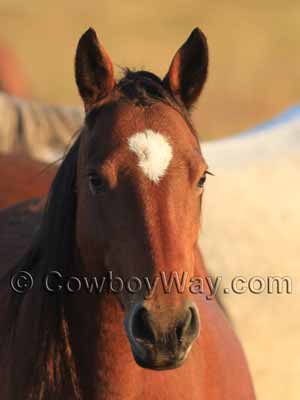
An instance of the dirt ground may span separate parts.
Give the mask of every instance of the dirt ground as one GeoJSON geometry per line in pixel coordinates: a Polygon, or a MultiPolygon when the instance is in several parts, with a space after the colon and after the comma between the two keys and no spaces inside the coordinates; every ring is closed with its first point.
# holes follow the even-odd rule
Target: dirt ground
{"type": "Polygon", "coordinates": [[[196,108],[194,118],[202,139],[216,138],[243,130],[269,118],[286,107],[297,102],[300,95],[300,24],[300,2],[296,0],[219,1],[208,2],[189,0],[141,1],[130,1],[123,2],[114,0],[81,2],[67,0],[39,1],[2,0],[0,4],[0,37],[14,47],[27,75],[33,96],[43,100],[61,103],[79,103],[73,78],[73,57],[78,38],[87,27],[93,26],[112,57],[117,71],[119,66],[125,66],[150,69],[163,76],[175,52],[195,26],[199,26],[207,35],[210,47],[210,77],[202,98],[196,108]]]}

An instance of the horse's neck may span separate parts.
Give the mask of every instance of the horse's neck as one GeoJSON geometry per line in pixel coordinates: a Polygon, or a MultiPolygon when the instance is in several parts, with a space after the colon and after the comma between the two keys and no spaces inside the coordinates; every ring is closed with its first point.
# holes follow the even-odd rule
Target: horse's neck
{"type": "Polygon", "coordinates": [[[68,308],[68,316],[71,342],[73,353],[77,367],[77,371],[79,378],[79,382],[83,390],[83,398],[88,398],[93,400],[110,398],[104,395],[104,391],[108,393],[115,390],[114,386],[120,378],[130,379],[129,375],[126,376],[125,371],[126,369],[130,375],[130,365],[135,363],[130,348],[123,325],[123,312],[115,296],[111,294],[105,294],[101,295],[80,295],[80,297],[70,299],[71,304],[68,308]]]}
{"type": "MultiPolygon", "coordinates": [[[[83,391],[82,395],[83,399],[98,400],[113,397],[106,394],[115,389],[109,385],[115,385],[118,381],[119,377],[124,375],[124,367],[134,363],[129,344],[123,325],[124,316],[124,312],[116,296],[112,293],[108,293],[104,290],[101,294],[81,292],[77,295],[66,296],[65,303],[69,329],[72,350],[77,368],[77,375],[79,379],[79,384],[83,391]]],[[[76,249],[76,254],[74,258],[74,270],[80,273],[88,269],[81,264],[79,252],[76,249]]],[[[101,279],[101,274],[97,274],[97,278],[101,279]]],[[[99,267],[99,271],[106,269],[99,267]]]]}

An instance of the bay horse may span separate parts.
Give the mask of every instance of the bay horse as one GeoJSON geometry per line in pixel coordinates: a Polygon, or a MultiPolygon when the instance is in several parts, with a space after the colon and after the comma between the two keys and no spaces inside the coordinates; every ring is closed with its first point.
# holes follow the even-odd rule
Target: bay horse
{"type": "MultiPolygon", "coordinates": [[[[188,114],[200,94],[207,76],[208,50],[205,35],[197,27],[175,55],[164,80],[147,71],[127,71],[119,81],[115,82],[112,61],[91,27],[79,40],[75,61],[75,76],[86,114],[83,128],[61,165],[52,184],[44,210],[37,211],[38,231],[33,236],[30,212],[22,225],[32,242],[24,256],[16,262],[5,265],[0,284],[0,374],[1,399],[42,399],[137,400],[143,398],[151,400],[254,400],[254,392],[243,350],[229,322],[215,299],[208,299],[208,284],[202,293],[193,293],[186,282],[180,292],[174,286],[167,292],[160,279],[151,294],[145,284],[147,278],[152,282],[163,274],[207,278],[207,273],[197,244],[202,198],[208,167],[202,155],[196,133],[188,114]],[[53,269],[64,277],[74,276],[78,279],[102,278],[111,272],[123,282],[133,278],[143,283],[138,291],[82,291],[58,290],[56,275],[51,275],[51,291],[47,290],[45,279],[53,269]],[[34,283],[25,294],[16,293],[10,286],[13,278],[24,271],[31,275],[34,283]]],[[[14,252],[15,244],[3,235],[0,248],[14,252]]],[[[6,209],[0,216],[0,226],[9,225],[9,213],[6,209]]],[[[25,213],[17,207],[14,212],[25,213]]]]}

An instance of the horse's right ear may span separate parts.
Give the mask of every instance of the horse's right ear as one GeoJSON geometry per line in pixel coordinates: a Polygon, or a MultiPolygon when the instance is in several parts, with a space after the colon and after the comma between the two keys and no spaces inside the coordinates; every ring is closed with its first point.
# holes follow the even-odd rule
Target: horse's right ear
{"type": "Polygon", "coordinates": [[[107,53],[103,47],[99,42],[95,31],[90,27],[82,36],[79,41],[76,53],[75,62],[75,76],[78,89],[84,103],[85,109],[88,112],[97,104],[109,96],[115,86],[115,82],[112,63],[107,53]]]}

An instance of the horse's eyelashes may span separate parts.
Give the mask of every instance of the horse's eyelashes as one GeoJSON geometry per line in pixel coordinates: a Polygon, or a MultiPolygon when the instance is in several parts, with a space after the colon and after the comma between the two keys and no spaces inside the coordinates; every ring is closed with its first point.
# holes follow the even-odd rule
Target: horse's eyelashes
{"type": "Polygon", "coordinates": [[[96,173],[92,173],[88,175],[88,183],[90,191],[93,195],[104,193],[108,188],[107,182],[101,177],[97,174],[96,173]]]}
{"type": "Polygon", "coordinates": [[[206,174],[202,176],[199,180],[197,185],[199,188],[203,188],[206,180],[206,174]]]}
{"type": "Polygon", "coordinates": [[[207,171],[204,172],[204,175],[202,175],[197,184],[198,188],[203,189],[204,185],[206,181],[207,175],[216,176],[213,173],[207,170],[207,171]]]}
{"type": "Polygon", "coordinates": [[[214,174],[207,170],[208,171],[205,171],[204,175],[200,178],[197,184],[197,185],[199,188],[203,188],[206,181],[207,175],[215,176],[214,175],[214,174]]]}

